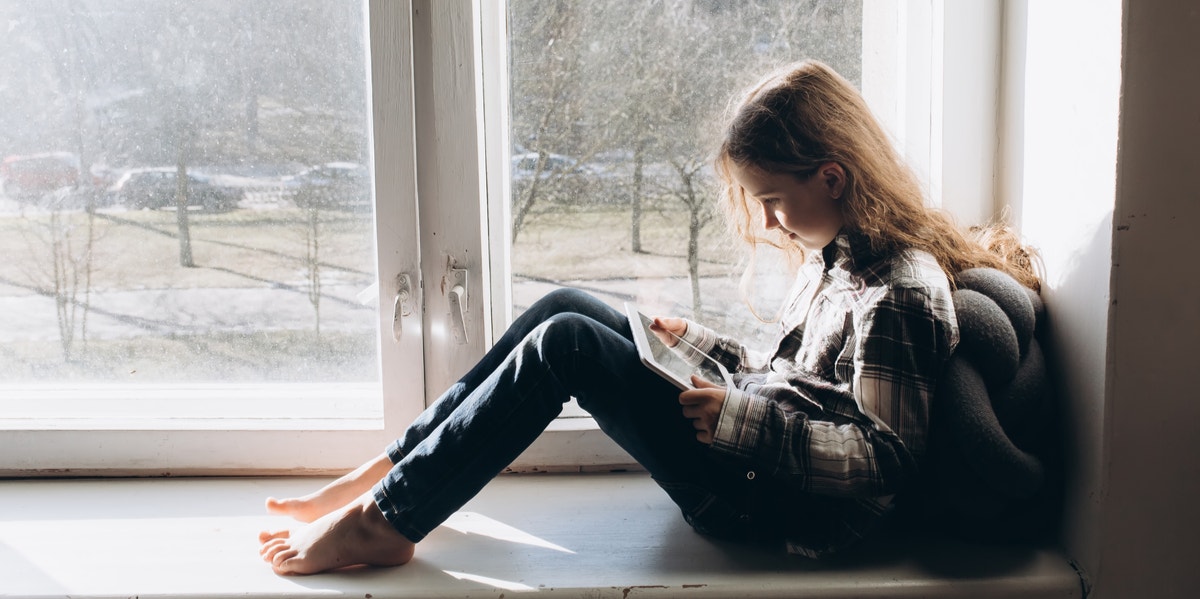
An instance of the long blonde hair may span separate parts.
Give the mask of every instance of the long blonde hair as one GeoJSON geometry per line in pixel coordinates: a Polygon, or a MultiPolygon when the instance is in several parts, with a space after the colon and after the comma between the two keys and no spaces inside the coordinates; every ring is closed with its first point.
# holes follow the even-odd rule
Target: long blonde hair
{"type": "Polygon", "coordinates": [[[954,284],[957,273],[975,267],[992,267],[1006,272],[1030,289],[1039,290],[1036,252],[1022,245],[1014,231],[999,223],[971,232],[960,231],[948,214],[927,205],[918,179],[896,150],[854,86],[822,62],[804,61],[771,73],[749,89],[731,109],[715,165],[722,182],[721,201],[733,233],[750,244],[769,243],[803,260],[803,249],[795,244],[766,237],[752,207],[731,175],[730,165],[752,166],[771,173],[789,173],[801,178],[811,176],[822,163],[835,162],[844,169],[846,181],[841,203],[845,227],[864,236],[874,253],[889,254],[911,247],[931,253],[954,284]]]}

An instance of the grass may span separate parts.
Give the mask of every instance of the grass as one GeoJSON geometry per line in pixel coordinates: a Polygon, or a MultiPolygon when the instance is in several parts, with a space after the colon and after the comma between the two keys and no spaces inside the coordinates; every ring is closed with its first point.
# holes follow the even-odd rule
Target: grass
{"type": "MultiPolygon", "coordinates": [[[[575,208],[533,216],[517,236],[512,251],[513,275],[561,281],[584,280],[602,280],[614,278],[686,277],[687,214],[658,211],[644,212],[641,224],[642,253],[632,252],[631,217],[627,207],[575,208]]],[[[701,276],[728,274],[734,262],[731,248],[718,224],[714,223],[703,229],[701,237],[701,276]]]]}
{"type": "MultiPolygon", "coordinates": [[[[77,340],[67,360],[56,331],[46,331],[39,340],[17,339],[0,344],[0,380],[202,381],[207,380],[375,380],[376,333],[323,330],[318,339],[311,318],[290,330],[244,333],[221,331],[184,335],[77,340]]],[[[307,287],[306,249],[307,213],[294,207],[268,210],[237,210],[225,213],[189,213],[194,268],[180,267],[177,218],[173,211],[118,211],[97,213],[90,222],[93,231],[91,289],[95,292],[152,289],[307,287]]],[[[642,252],[632,252],[628,207],[565,207],[532,215],[517,238],[511,254],[514,276],[567,282],[593,280],[686,277],[686,215],[647,211],[642,222],[642,252]]],[[[53,294],[55,278],[53,248],[82,262],[89,226],[88,215],[76,212],[53,215],[41,212],[0,218],[0,298],[53,294]]],[[[365,286],[374,279],[374,238],[370,214],[322,212],[320,257],[323,279],[365,286]]],[[[734,261],[719,227],[711,225],[703,231],[701,272],[706,276],[728,274],[734,261]]],[[[83,268],[67,268],[65,281],[78,274],[82,300],[83,268]]]]}
{"type": "MultiPolygon", "coordinates": [[[[146,211],[98,213],[93,222],[94,230],[92,286],[95,290],[154,288],[193,288],[246,286],[249,280],[262,283],[303,281],[306,275],[305,256],[307,221],[303,210],[281,209],[269,211],[240,210],[218,214],[194,213],[189,216],[194,268],[179,267],[179,236],[174,211],[146,211]]],[[[54,241],[70,236],[74,254],[83,257],[88,216],[81,213],[66,213],[57,224],[46,213],[0,219],[0,254],[7,258],[0,266],[0,280],[22,287],[44,290],[53,289],[54,277],[50,256],[54,241]]],[[[372,223],[369,216],[332,212],[323,213],[320,260],[326,268],[372,279],[374,268],[372,223]]]]}
{"type": "Polygon", "coordinates": [[[207,334],[108,340],[90,340],[77,349],[77,357],[64,361],[59,341],[13,343],[0,346],[0,363],[5,365],[0,380],[20,381],[154,383],[221,382],[337,382],[378,380],[376,360],[378,342],[375,333],[323,332],[319,337],[309,330],[299,331],[269,331],[250,333],[213,332],[207,334]]]}

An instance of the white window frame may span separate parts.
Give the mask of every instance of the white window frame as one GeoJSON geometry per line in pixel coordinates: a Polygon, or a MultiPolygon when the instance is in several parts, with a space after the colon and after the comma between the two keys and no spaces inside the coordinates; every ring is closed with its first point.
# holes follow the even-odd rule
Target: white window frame
{"type": "Polygon", "coordinates": [[[930,201],[951,213],[963,227],[992,221],[1001,206],[997,203],[997,167],[999,140],[1002,4],[1001,0],[974,0],[968,3],[939,0],[878,0],[863,2],[863,95],[923,182],[930,201]]]}
{"type": "Polygon", "coordinates": [[[375,175],[378,287],[380,344],[381,385],[301,384],[117,386],[9,385],[0,390],[0,476],[87,475],[142,475],[232,473],[326,473],[350,469],[381,452],[420,412],[424,377],[421,361],[425,346],[420,318],[405,319],[400,341],[391,340],[397,274],[408,273],[416,285],[414,305],[420,306],[413,114],[411,3],[407,0],[371,0],[367,6],[369,51],[368,84],[371,90],[373,171],[375,175]]]}
{"type": "MultiPolygon", "coordinates": [[[[932,202],[951,212],[963,226],[985,222],[993,218],[998,140],[1001,10],[1000,0],[959,3],[940,0],[871,0],[863,3],[863,94],[921,178],[932,202]]],[[[476,113],[483,122],[481,143],[485,176],[480,185],[490,214],[507,214],[510,176],[507,67],[506,10],[503,2],[458,0],[463,16],[471,3],[473,23],[446,23],[452,29],[438,32],[447,38],[460,39],[471,36],[478,40],[473,57],[479,66],[475,84],[482,86],[476,113]]],[[[626,464],[631,460],[587,418],[560,418],[542,438],[513,464],[513,469],[563,470],[626,464]]],[[[494,299],[489,317],[499,335],[510,318],[511,291],[509,251],[511,225],[505,220],[484,218],[488,235],[475,252],[489,254],[489,293],[494,299]]],[[[479,208],[462,205],[454,209],[470,214],[479,208]]]]}
{"type": "MultiPolygon", "coordinates": [[[[113,413],[139,417],[58,419],[61,410],[0,420],[0,475],[85,474],[327,473],[353,468],[397,438],[425,406],[481,357],[508,320],[511,291],[508,273],[509,222],[488,217],[507,200],[509,182],[505,5],[488,0],[370,0],[368,12],[378,259],[383,403],[344,398],[372,396],[372,389],[340,389],[340,419],[324,415],[332,390],[311,386],[212,386],[187,390],[204,406],[179,415],[163,412],[162,390],[144,390],[132,398],[127,389],[108,389],[113,413]],[[397,344],[391,338],[398,275],[408,274],[414,286],[416,316],[402,319],[403,334],[397,344]],[[458,343],[447,292],[458,269],[465,271],[465,343],[458,343]],[[238,397],[253,398],[259,414],[239,410],[238,397]]],[[[936,0],[875,0],[864,3],[864,94],[926,182],[931,197],[967,223],[986,221],[993,212],[1001,12],[999,0],[959,3],[936,0]]],[[[587,418],[563,418],[513,464],[513,470],[586,470],[628,465],[632,461],[587,418]]],[[[80,398],[98,399],[95,388],[58,394],[59,408],[80,398]]],[[[3,398],[0,407],[30,404],[3,398]]],[[[54,406],[43,395],[39,406],[54,406]]]]}

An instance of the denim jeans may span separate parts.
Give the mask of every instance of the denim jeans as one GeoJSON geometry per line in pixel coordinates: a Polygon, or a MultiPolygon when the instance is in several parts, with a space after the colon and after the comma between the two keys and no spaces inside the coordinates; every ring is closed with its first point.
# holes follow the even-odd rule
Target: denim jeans
{"type": "Polygon", "coordinates": [[[417,543],[476,494],[537,438],[572,396],[595,420],[600,428],[641,464],[679,506],[687,520],[701,532],[742,538],[757,518],[743,503],[756,493],[744,470],[721,460],[695,438],[696,431],[682,414],[678,401],[679,390],[640,364],[625,315],[585,293],[564,288],[547,295],[519,317],[480,362],[431,405],[388,450],[394,467],[373,490],[375,501],[389,522],[409,539],[417,543]]]}

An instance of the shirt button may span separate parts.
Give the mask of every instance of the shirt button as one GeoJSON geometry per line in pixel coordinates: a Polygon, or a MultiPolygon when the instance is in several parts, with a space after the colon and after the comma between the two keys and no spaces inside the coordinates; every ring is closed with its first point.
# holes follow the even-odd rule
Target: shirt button
{"type": "Polygon", "coordinates": [[[757,477],[755,472],[751,470],[746,473],[746,476],[747,480],[753,480],[757,477]]]}

